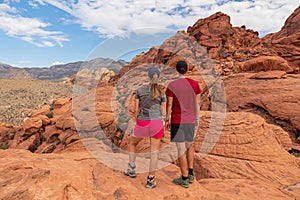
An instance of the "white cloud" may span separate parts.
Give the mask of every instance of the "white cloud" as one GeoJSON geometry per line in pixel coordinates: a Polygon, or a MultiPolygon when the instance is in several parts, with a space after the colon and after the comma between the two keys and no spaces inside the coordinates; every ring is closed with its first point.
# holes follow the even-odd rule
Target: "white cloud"
{"type": "Polygon", "coordinates": [[[7,4],[0,4],[0,29],[4,31],[8,36],[16,37],[40,47],[52,47],[56,43],[62,47],[64,41],[70,41],[64,36],[63,32],[55,31],[48,31],[44,29],[52,25],[44,22],[36,18],[28,18],[20,16],[15,8],[11,7],[7,4]]]}
{"type": "Polygon", "coordinates": [[[265,33],[278,31],[288,16],[295,10],[299,3],[294,0],[246,0],[241,2],[230,0],[223,1],[219,0],[191,0],[187,1],[179,0],[166,1],[150,0],[145,1],[135,0],[99,0],[92,1],[88,0],[74,1],[52,0],[37,0],[41,4],[48,3],[74,16],[83,29],[91,30],[97,32],[100,36],[111,37],[120,34],[124,32],[142,28],[165,28],[172,27],[176,29],[186,29],[189,25],[193,25],[199,18],[204,18],[218,11],[222,11],[230,16],[232,20],[232,24],[236,26],[244,25],[261,33],[265,33]]]}
{"type": "Polygon", "coordinates": [[[56,61],[54,62],[53,62],[51,66],[57,65],[61,65],[66,64],[64,62],[56,61]]]}
{"type": "MultiPolygon", "coordinates": [[[[64,22],[69,22],[78,23],[83,29],[96,32],[100,37],[111,37],[123,35],[126,36],[128,31],[139,31],[143,29],[151,30],[152,27],[155,31],[170,28],[177,30],[186,30],[187,27],[193,25],[198,19],[207,17],[219,11],[223,12],[231,17],[231,23],[235,26],[247,25],[245,27],[258,31],[261,35],[280,30],[288,16],[298,7],[299,3],[294,0],[245,0],[241,2],[230,0],[174,0],[170,1],[164,0],[160,1],[156,0],[148,0],[144,1],[138,0],[71,0],[67,1],[63,0],[29,0],[28,3],[33,9],[39,6],[44,6],[51,5],[70,14],[75,20],[66,18],[64,22]]],[[[63,46],[64,42],[69,41],[62,31],[47,31],[47,28],[53,25],[36,18],[28,18],[20,16],[16,8],[9,6],[12,2],[17,3],[21,0],[4,0],[4,4],[0,4],[0,28],[8,35],[20,38],[26,41],[41,47],[51,47],[56,45],[63,46]]],[[[149,34],[154,34],[150,30],[149,34]]]]}
{"type": "Polygon", "coordinates": [[[246,27],[257,31],[263,34],[275,32],[280,30],[286,20],[299,5],[296,1],[292,0],[285,0],[287,1],[279,0],[257,0],[252,2],[251,1],[239,2],[231,2],[220,6],[222,12],[228,14],[231,18],[231,23],[236,26],[246,25],[246,27]]]}

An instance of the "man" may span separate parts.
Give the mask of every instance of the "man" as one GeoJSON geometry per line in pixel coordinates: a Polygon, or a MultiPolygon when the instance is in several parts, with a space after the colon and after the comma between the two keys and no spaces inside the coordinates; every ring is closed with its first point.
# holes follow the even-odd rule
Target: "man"
{"type": "Polygon", "coordinates": [[[195,129],[198,125],[199,121],[200,99],[200,93],[202,92],[197,81],[186,77],[185,76],[188,70],[188,64],[184,61],[178,61],[176,65],[176,69],[179,74],[179,78],[171,82],[168,86],[166,91],[167,101],[167,111],[165,120],[167,128],[171,128],[171,142],[175,142],[178,150],[179,158],[179,165],[181,172],[181,177],[173,179],[173,182],[186,188],[188,188],[188,185],[194,181],[194,174],[193,170],[194,154],[195,151],[193,143],[195,129]],[[171,114],[171,122],[169,117],[171,114]]]}

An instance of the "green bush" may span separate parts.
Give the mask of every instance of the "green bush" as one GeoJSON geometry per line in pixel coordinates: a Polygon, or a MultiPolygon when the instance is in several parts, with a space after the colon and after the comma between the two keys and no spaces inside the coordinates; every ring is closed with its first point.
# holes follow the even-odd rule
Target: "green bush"
{"type": "Polygon", "coordinates": [[[10,132],[9,135],[9,139],[12,140],[14,139],[16,132],[14,131],[15,132],[10,132]]]}
{"type": "Polygon", "coordinates": [[[83,109],[82,107],[82,111],[90,111],[88,107],[84,107],[83,109]]]}
{"type": "Polygon", "coordinates": [[[45,115],[49,118],[53,118],[53,114],[55,114],[51,111],[45,115]]]}
{"type": "Polygon", "coordinates": [[[293,152],[292,155],[294,155],[296,157],[300,157],[300,153],[293,152]]]}
{"type": "Polygon", "coordinates": [[[2,145],[1,144],[0,149],[3,149],[4,150],[9,148],[9,144],[7,143],[6,143],[2,145]]]}

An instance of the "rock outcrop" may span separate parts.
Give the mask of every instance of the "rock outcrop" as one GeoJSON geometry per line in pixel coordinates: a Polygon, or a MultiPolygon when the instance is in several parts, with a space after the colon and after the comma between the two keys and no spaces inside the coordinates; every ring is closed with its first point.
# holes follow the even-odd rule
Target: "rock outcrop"
{"type": "Polygon", "coordinates": [[[281,30],[279,32],[267,35],[264,39],[263,37],[264,42],[268,48],[272,49],[277,52],[278,55],[287,60],[292,67],[299,73],[300,71],[300,40],[299,36],[300,26],[300,6],[291,14],[293,15],[289,16],[281,30]]]}
{"type": "Polygon", "coordinates": [[[300,95],[299,91],[300,89],[300,75],[287,75],[286,78],[279,78],[271,79],[267,77],[260,79],[253,79],[253,76],[258,76],[262,73],[255,75],[251,73],[246,74],[240,74],[229,76],[224,78],[224,82],[226,90],[227,103],[229,111],[240,111],[245,110],[253,112],[265,117],[269,123],[272,123],[283,127],[291,133],[291,136],[295,142],[297,137],[299,137],[300,123],[300,103],[299,105],[300,95]]]}
{"type": "MultiPolygon", "coordinates": [[[[136,179],[124,176],[122,169],[126,167],[128,160],[128,155],[123,153],[113,153],[110,147],[101,140],[93,138],[82,138],[67,145],[60,153],[44,154],[33,154],[24,150],[11,149],[1,151],[0,173],[2,174],[0,181],[1,190],[0,199],[33,199],[46,198],[59,199],[63,198],[70,199],[142,199],[181,199],[185,197],[204,199],[252,199],[257,198],[272,199],[296,199],[300,194],[300,170],[295,161],[295,157],[287,153],[286,148],[290,148],[289,135],[284,131],[266,123],[262,117],[248,113],[228,113],[224,122],[224,128],[218,132],[215,131],[219,124],[211,123],[213,114],[218,119],[218,114],[210,112],[202,112],[200,126],[195,141],[197,152],[195,156],[195,169],[197,181],[190,185],[188,190],[172,183],[172,179],[180,174],[178,167],[170,162],[170,158],[176,159],[176,150],[165,144],[160,154],[159,169],[156,174],[158,185],[156,189],[150,190],[144,187],[147,173],[149,158],[137,157],[138,175],[136,179]]],[[[148,148],[139,146],[139,154],[148,148]]]]}
{"type": "Polygon", "coordinates": [[[200,19],[192,26],[188,27],[187,31],[180,31],[172,37],[167,40],[158,47],[153,47],[147,52],[136,56],[129,64],[124,66],[116,78],[120,77],[129,70],[137,66],[149,63],[163,64],[173,68],[177,60],[182,59],[188,60],[190,63],[189,67],[192,69],[204,63],[214,64],[217,70],[220,75],[225,75],[242,72],[256,71],[281,70],[290,73],[298,73],[299,69],[299,46],[298,37],[299,31],[298,21],[300,8],[297,8],[294,12],[288,19],[280,32],[267,35],[263,38],[259,38],[258,32],[248,29],[244,26],[240,27],[233,27],[230,21],[230,17],[224,13],[218,12],[205,19],[200,19]],[[187,41],[183,43],[182,39],[187,41]]]}

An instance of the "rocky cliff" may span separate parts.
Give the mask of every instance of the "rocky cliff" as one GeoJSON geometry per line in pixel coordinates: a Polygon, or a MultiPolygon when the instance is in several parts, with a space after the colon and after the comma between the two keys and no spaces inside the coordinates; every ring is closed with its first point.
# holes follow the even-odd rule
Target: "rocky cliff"
{"type": "Polygon", "coordinates": [[[204,62],[204,58],[209,57],[212,61],[220,74],[225,75],[242,72],[247,72],[252,71],[256,72],[260,71],[279,70],[285,71],[289,73],[299,73],[299,50],[300,46],[299,39],[299,19],[300,6],[294,12],[287,20],[280,32],[267,35],[263,38],[259,38],[258,32],[246,28],[246,26],[238,27],[233,27],[230,21],[230,17],[224,13],[218,12],[207,18],[198,20],[193,26],[188,27],[187,31],[180,31],[175,35],[167,40],[158,47],[153,47],[150,51],[137,56],[120,72],[122,74],[133,67],[147,63],[161,63],[173,67],[176,60],[183,58],[189,61],[192,67],[200,63],[198,62],[204,62]],[[178,37],[185,37],[187,42],[180,41],[178,37]],[[205,56],[202,54],[208,54],[205,56]]]}
{"type": "Polygon", "coordinates": [[[279,56],[287,60],[292,67],[299,73],[300,65],[300,40],[299,36],[300,18],[300,7],[298,7],[294,12],[286,21],[284,25],[280,31],[276,33],[270,34],[268,35],[264,38],[263,39],[267,47],[272,49],[276,51],[279,56]]]}

